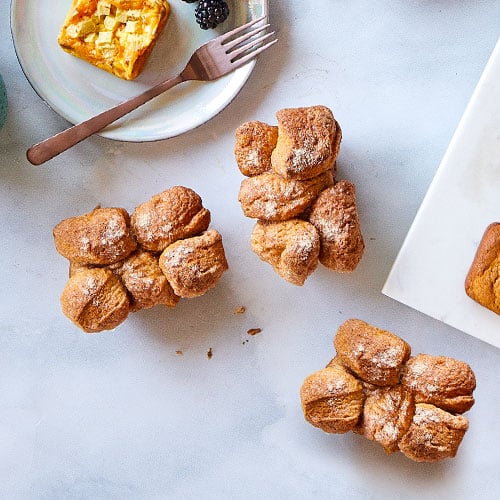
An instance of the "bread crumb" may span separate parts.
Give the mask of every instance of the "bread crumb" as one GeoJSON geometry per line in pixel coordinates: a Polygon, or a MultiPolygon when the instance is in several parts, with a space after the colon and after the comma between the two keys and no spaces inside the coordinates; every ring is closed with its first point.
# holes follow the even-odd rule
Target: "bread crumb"
{"type": "Polygon", "coordinates": [[[210,359],[213,357],[213,352],[212,348],[209,348],[207,352],[207,358],[210,359]]]}
{"type": "Polygon", "coordinates": [[[179,350],[177,350],[176,353],[177,356],[181,356],[183,355],[183,351],[179,350]]]}
{"type": "Polygon", "coordinates": [[[262,332],[262,329],[260,328],[252,328],[247,331],[248,336],[249,335],[254,336],[262,332]]]}
{"type": "Polygon", "coordinates": [[[244,314],[246,312],[246,308],[244,306],[240,306],[238,307],[234,310],[234,314],[244,314]]]}

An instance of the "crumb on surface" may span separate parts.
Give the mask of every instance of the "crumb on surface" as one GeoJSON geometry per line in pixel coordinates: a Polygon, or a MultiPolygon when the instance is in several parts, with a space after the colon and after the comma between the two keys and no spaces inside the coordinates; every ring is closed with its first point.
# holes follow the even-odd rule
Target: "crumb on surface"
{"type": "Polygon", "coordinates": [[[176,354],[177,356],[181,356],[183,355],[183,351],[181,350],[176,350],[176,354]]]}
{"type": "Polygon", "coordinates": [[[247,331],[247,334],[253,336],[258,334],[262,332],[262,329],[260,328],[252,328],[247,331]]]}
{"type": "Polygon", "coordinates": [[[213,351],[211,347],[210,347],[207,352],[207,358],[210,359],[213,357],[213,351]]]}
{"type": "Polygon", "coordinates": [[[244,306],[241,306],[237,307],[234,311],[235,314],[244,314],[246,312],[246,308],[244,306]]]}

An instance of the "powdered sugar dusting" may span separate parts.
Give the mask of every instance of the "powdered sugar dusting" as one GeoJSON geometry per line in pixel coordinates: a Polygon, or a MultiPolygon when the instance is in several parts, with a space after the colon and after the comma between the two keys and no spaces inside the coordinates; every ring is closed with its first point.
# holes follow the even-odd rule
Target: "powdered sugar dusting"
{"type": "Polygon", "coordinates": [[[260,163],[259,154],[257,150],[253,149],[252,149],[247,152],[246,158],[246,162],[249,166],[258,167],[260,163]]]}
{"type": "Polygon", "coordinates": [[[113,214],[106,222],[104,229],[101,235],[101,245],[107,245],[112,244],[120,239],[124,236],[125,232],[125,228],[122,222],[122,218],[117,215],[119,214],[113,214]]]}
{"type": "Polygon", "coordinates": [[[428,370],[428,366],[426,362],[423,360],[417,358],[413,358],[409,367],[409,371],[412,375],[416,376],[420,376],[428,370]]]}
{"type": "Polygon", "coordinates": [[[195,253],[195,249],[189,246],[177,245],[176,247],[167,249],[166,259],[169,267],[179,267],[186,264],[187,259],[195,253]]]}
{"type": "Polygon", "coordinates": [[[99,287],[98,284],[96,277],[93,276],[93,275],[89,275],[85,278],[85,282],[83,288],[82,286],[82,290],[85,296],[90,297],[94,296],[97,292],[99,287]]]}
{"type": "Polygon", "coordinates": [[[151,222],[151,213],[148,211],[140,211],[135,213],[134,220],[136,226],[144,230],[148,228],[151,222]]]}
{"type": "Polygon", "coordinates": [[[90,251],[91,245],[90,239],[89,238],[84,236],[80,240],[80,250],[82,253],[86,253],[90,251]]]}
{"type": "Polygon", "coordinates": [[[337,394],[347,389],[347,386],[345,381],[342,378],[338,378],[333,381],[329,381],[326,385],[325,387],[328,393],[333,394],[337,394]]]}
{"type": "Polygon", "coordinates": [[[330,150],[330,145],[329,141],[321,137],[316,137],[312,140],[306,136],[301,143],[300,147],[292,148],[291,155],[291,163],[295,171],[300,172],[320,162],[323,155],[326,159],[325,151],[330,150]]]}
{"type": "Polygon", "coordinates": [[[388,442],[393,442],[397,440],[399,436],[399,430],[397,426],[392,422],[385,422],[381,428],[375,433],[375,437],[377,441],[388,442]]]}
{"type": "Polygon", "coordinates": [[[436,413],[430,409],[421,407],[417,405],[417,407],[413,418],[413,422],[417,425],[423,425],[431,423],[439,423],[440,419],[436,413]]]}
{"type": "Polygon", "coordinates": [[[389,367],[394,367],[398,366],[401,361],[401,351],[395,347],[394,347],[376,352],[373,356],[373,361],[378,368],[389,367]]]}

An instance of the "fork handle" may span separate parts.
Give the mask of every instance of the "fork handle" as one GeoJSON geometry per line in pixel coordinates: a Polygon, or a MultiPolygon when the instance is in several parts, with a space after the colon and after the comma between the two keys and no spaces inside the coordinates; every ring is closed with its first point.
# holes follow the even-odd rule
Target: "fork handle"
{"type": "Polygon", "coordinates": [[[27,159],[34,165],[40,165],[92,135],[98,132],[110,124],[166,91],[176,85],[187,79],[181,74],[156,85],[142,93],[119,104],[87,120],[77,124],[57,134],[34,145],[27,150],[27,159]]]}

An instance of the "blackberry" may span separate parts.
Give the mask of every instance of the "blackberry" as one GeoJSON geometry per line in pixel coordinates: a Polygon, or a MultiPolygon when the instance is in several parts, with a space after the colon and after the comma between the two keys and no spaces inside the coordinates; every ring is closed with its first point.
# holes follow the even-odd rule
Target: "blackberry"
{"type": "Polygon", "coordinates": [[[195,17],[197,22],[202,29],[213,29],[219,24],[226,20],[229,14],[229,8],[225,0],[201,0],[195,10],[195,17]]]}

